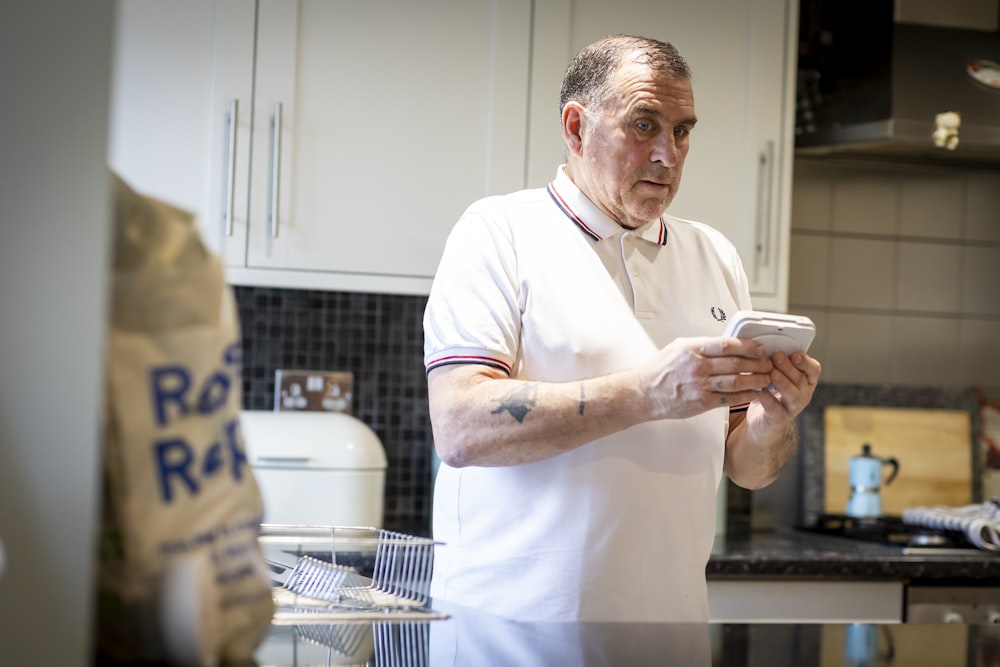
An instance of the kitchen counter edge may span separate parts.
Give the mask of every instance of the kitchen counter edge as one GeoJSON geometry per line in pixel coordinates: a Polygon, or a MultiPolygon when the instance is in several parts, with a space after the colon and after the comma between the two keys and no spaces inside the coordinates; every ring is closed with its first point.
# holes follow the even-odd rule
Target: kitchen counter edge
{"type": "Polygon", "coordinates": [[[929,581],[954,583],[971,582],[981,583],[992,578],[991,584],[1000,586],[1000,554],[974,549],[961,554],[908,554],[900,547],[819,534],[802,530],[772,531],[718,536],[706,569],[707,579],[746,578],[750,579],[781,578],[929,581]]]}

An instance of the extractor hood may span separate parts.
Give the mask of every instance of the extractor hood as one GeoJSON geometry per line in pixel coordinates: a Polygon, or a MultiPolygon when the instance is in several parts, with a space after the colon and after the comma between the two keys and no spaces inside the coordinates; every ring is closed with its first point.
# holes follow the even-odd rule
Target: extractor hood
{"type": "Polygon", "coordinates": [[[797,155],[859,157],[1000,167],[1000,0],[801,0],[795,146],[797,155]]]}

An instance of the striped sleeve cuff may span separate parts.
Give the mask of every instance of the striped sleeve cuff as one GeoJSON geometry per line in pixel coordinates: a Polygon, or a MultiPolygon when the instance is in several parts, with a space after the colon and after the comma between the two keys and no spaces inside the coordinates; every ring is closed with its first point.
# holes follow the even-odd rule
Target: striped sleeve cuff
{"type": "Polygon", "coordinates": [[[489,366],[503,371],[509,376],[511,372],[511,368],[510,364],[494,357],[484,355],[462,354],[444,354],[429,358],[425,364],[425,370],[427,373],[436,368],[444,366],[460,364],[477,364],[489,366]]]}

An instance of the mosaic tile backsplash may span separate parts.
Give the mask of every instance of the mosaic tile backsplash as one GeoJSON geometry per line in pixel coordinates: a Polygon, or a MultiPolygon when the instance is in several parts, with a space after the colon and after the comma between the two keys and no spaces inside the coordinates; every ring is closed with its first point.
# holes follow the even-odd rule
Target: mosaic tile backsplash
{"type": "Polygon", "coordinates": [[[244,409],[269,410],[274,406],[275,370],[280,369],[347,371],[354,373],[354,416],[369,425],[381,439],[387,455],[384,519],[385,528],[422,536],[430,535],[430,516],[432,443],[423,360],[422,317],[427,297],[417,296],[351,293],[236,286],[234,290],[238,304],[244,345],[243,393],[244,409]]]}

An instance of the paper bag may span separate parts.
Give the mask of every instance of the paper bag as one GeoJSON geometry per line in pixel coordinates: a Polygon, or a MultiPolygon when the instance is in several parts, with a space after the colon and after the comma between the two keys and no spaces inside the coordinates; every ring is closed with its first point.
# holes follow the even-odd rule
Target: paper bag
{"type": "Polygon", "coordinates": [[[273,608],[268,572],[257,540],[263,511],[260,492],[246,457],[238,417],[241,406],[241,343],[237,309],[220,260],[203,246],[191,215],[156,200],[140,196],[114,176],[115,212],[112,295],[107,333],[103,500],[98,585],[98,654],[114,659],[161,661],[181,666],[247,662],[269,629],[273,608]]]}

